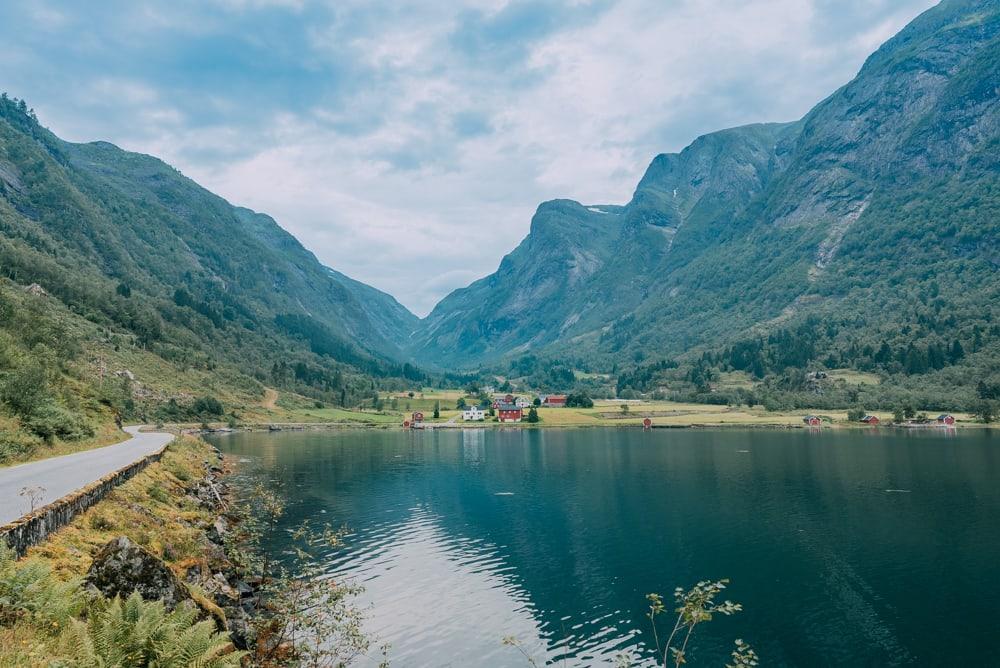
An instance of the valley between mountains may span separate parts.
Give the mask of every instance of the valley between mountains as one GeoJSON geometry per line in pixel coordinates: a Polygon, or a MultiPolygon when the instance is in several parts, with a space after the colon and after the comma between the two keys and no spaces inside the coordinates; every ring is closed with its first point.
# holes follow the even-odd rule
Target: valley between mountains
{"type": "Polygon", "coordinates": [[[947,0],[923,14],[870,56],[856,77],[796,121],[735,127],[699,137],[680,153],[655,156],[628,202],[620,205],[551,201],[539,205],[526,238],[504,258],[495,272],[447,296],[421,320],[390,296],[325,266],[269,216],[232,205],[152,156],[129,153],[103,141],[76,145],[47,130],[24,101],[4,95],[0,111],[0,454],[17,461],[46,444],[113,441],[112,415],[131,421],[201,424],[305,421],[398,423],[416,408],[454,410],[453,401],[486,399],[486,391],[571,394],[617,406],[622,400],[739,407],[766,412],[847,411],[904,417],[954,410],[974,419],[991,420],[1000,397],[1000,4],[995,0],[947,0]]]}

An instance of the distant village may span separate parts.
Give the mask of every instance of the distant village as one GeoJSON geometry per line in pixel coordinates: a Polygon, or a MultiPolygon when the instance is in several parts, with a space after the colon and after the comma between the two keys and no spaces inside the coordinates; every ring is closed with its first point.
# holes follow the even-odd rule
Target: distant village
{"type": "MultiPolygon", "coordinates": [[[[559,394],[539,395],[532,399],[525,396],[519,396],[511,394],[506,394],[493,397],[491,401],[485,401],[478,405],[465,405],[461,407],[461,419],[466,422],[485,422],[492,414],[500,423],[521,423],[525,418],[532,407],[561,408],[567,406],[567,395],[559,394]]],[[[414,411],[407,426],[418,427],[424,422],[424,413],[420,411],[414,411]]]]}

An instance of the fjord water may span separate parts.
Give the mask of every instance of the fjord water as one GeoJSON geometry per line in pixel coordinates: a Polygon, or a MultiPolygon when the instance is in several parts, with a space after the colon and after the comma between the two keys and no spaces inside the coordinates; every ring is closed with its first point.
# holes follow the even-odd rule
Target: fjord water
{"type": "MultiPolygon", "coordinates": [[[[793,431],[608,430],[484,430],[296,432],[231,435],[214,439],[221,449],[243,460],[243,472],[278,485],[289,502],[285,522],[289,528],[309,517],[351,527],[345,546],[326,555],[329,573],[365,586],[362,603],[370,606],[368,629],[391,646],[389,657],[394,666],[526,666],[516,649],[501,645],[502,636],[515,635],[535,658],[569,666],[610,664],[618,652],[631,652],[638,665],[652,665],[645,595],[711,578],[731,578],[727,596],[744,605],[744,613],[701,626],[692,641],[691,665],[723,666],[735,637],[750,641],[767,665],[994,665],[1000,602],[1000,438],[995,432],[793,431]]],[[[267,546],[280,554],[288,545],[267,546]]]]}

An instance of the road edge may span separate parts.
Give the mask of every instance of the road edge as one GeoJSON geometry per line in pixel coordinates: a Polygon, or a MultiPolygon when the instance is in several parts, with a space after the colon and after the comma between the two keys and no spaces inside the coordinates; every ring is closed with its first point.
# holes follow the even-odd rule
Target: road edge
{"type": "Polygon", "coordinates": [[[0,540],[14,550],[18,558],[23,557],[28,548],[43,541],[53,532],[67,525],[77,516],[103,499],[118,486],[130,479],[153,463],[159,461],[177,437],[172,436],[160,449],[141,458],[115,471],[20,518],[0,527],[0,540]]]}

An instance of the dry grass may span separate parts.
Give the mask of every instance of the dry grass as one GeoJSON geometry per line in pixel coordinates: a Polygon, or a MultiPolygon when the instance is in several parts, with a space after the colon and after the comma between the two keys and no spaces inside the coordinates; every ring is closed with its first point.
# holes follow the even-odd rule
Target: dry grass
{"type": "Polygon", "coordinates": [[[836,369],[828,372],[828,377],[833,380],[843,381],[849,385],[859,385],[863,384],[870,385],[879,385],[882,379],[876,374],[859,371],[851,369],[836,369]]]}
{"type": "MultiPolygon", "coordinates": [[[[204,561],[207,541],[204,530],[214,518],[213,514],[185,497],[187,484],[203,476],[205,460],[215,456],[205,442],[189,437],[181,437],[171,445],[160,462],[151,465],[71,523],[50,536],[46,542],[29,550],[24,560],[43,562],[51,568],[54,577],[64,581],[84,574],[91,564],[93,554],[111,539],[124,535],[161,557],[181,577],[187,566],[204,561]]],[[[59,634],[22,620],[9,627],[0,627],[0,668],[50,666],[50,659],[65,649],[59,634]]],[[[224,620],[222,611],[196,588],[192,588],[194,599],[210,614],[224,620]]]]}
{"type": "Polygon", "coordinates": [[[185,497],[188,483],[204,476],[204,461],[212,455],[208,445],[193,437],[179,437],[168,449],[161,461],[152,465],[112,492],[109,496],[48,538],[44,543],[29,550],[26,559],[47,561],[56,575],[64,579],[84,574],[89,567],[94,553],[113,538],[124,535],[163,559],[182,575],[187,562],[204,558],[204,530],[214,518],[210,512],[185,497]]]}

